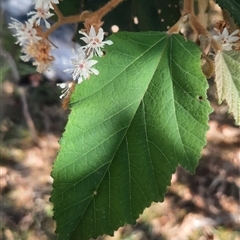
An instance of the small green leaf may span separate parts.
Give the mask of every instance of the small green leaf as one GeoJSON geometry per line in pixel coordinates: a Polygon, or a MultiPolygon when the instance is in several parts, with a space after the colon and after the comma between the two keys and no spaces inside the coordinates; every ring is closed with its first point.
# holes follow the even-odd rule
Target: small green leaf
{"type": "Polygon", "coordinates": [[[229,107],[229,112],[233,113],[234,118],[237,124],[240,125],[240,83],[239,79],[240,67],[240,52],[234,51],[229,51],[221,52],[219,51],[215,57],[215,78],[219,102],[220,104],[225,99],[229,107]]]}
{"type": "Polygon", "coordinates": [[[100,72],[99,76],[91,76],[90,80],[77,85],[71,100],[71,112],[65,132],[60,142],[61,148],[53,168],[52,175],[54,179],[53,190],[51,200],[54,204],[54,216],[57,222],[57,231],[60,240],[84,240],[104,234],[112,234],[114,230],[127,223],[133,224],[146,207],[150,206],[153,201],[163,201],[166,189],[176,168],[180,164],[191,172],[195,171],[202,148],[205,144],[205,134],[208,128],[207,123],[209,114],[211,110],[206,98],[207,82],[201,71],[200,62],[200,52],[197,46],[191,42],[186,42],[182,36],[169,36],[165,33],[153,32],[143,33],[121,33],[115,34],[110,37],[114,44],[105,48],[106,56],[100,58],[96,67],[100,72]]]}
{"type": "Polygon", "coordinates": [[[239,0],[217,0],[216,2],[219,4],[222,9],[226,9],[231,15],[237,24],[240,25],[240,4],[239,0]]]}

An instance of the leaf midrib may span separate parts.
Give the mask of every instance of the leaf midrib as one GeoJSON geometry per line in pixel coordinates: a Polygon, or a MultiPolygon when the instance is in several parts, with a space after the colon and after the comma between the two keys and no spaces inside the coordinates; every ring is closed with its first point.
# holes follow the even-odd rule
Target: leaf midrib
{"type": "MultiPolygon", "coordinates": [[[[133,113],[133,117],[132,119],[129,123],[129,125],[126,129],[125,133],[122,138],[119,142],[119,144],[116,148],[115,154],[114,152],[112,159],[109,162],[109,166],[110,166],[112,162],[115,157],[118,150],[123,141],[126,136],[126,134],[128,130],[131,125],[134,118],[139,107],[138,108],[137,107],[134,115],[133,113]]],[[[109,169],[109,168],[110,167],[106,168],[106,172],[104,173],[102,178],[99,182],[98,186],[96,187],[96,191],[97,191],[101,183],[105,177],[109,169]]],[[[162,38],[161,40],[156,42],[148,51],[145,51],[145,53],[149,51],[150,51],[150,49],[157,45],[159,43],[166,38],[162,38]]],[[[87,211],[88,207],[90,204],[94,196],[89,200],[89,204],[86,206],[86,210],[85,210],[82,215],[83,217],[86,211],[87,211]]],[[[149,84],[147,86],[146,91],[144,91],[146,94],[149,85],[151,81],[149,81],[149,84]]],[[[77,227],[82,219],[83,218],[80,218],[78,224],[76,225],[76,229],[77,227]]],[[[137,59],[138,59],[144,55],[145,54],[141,54],[137,59]]],[[[156,71],[155,69],[151,78],[153,77],[156,71]]],[[[105,85],[104,86],[104,87],[108,85],[112,80],[105,85]]],[[[98,92],[100,89],[96,91],[95,90],[94,94],[98,92]]],[[[160,56],[159,61],[159,63],[162,57],[163,56],[160,56]]],[[[167,46],[168,42],[166,42],[166,46],[165,47],[167,46]]],[[[139,104],[139,106],[141,102],[140,100],[139,104]]],[[[129,63],[128,68],[130,65],[129,63]]],[[[92,93],[90,96],[93,95],[92,93]]],[[[121,74],[123,72],[122,70],[121,74]]],[[[126,67],[125,70],[127,69],[126,67]]],[[[163,50],[162,52],[164,52],[163,50]]],[[[87,97],[89,97],[88,95],[87,97]]]]}

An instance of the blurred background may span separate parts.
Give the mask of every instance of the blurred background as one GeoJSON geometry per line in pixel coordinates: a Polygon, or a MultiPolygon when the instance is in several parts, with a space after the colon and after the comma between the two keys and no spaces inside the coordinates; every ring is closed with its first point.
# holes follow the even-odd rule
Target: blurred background
{"type": "MultiPolygon", "coordinates": [[[[1,197],[0,222],[1,228],[0,239],[9,240],[52,240],[56,239],[52,205],[49,200],[52,188],[51,168],[59,148],[58,142],[66,123],[69,110],[62,110],[60,98],[61,90],[56,87],[56,83],[70,80],[70,76],[62,72],[67,66],[76,36],[76,25],[63,26],[52,35],[51,40],[59,47],[53,51],[56,60],[52,68],[43,75],[37,73],[31,63],[22,62],[19,56],[21,50],[8,28],[11,16],[23,22],[27,19],[25,14],[33,9],[33,0],[2,0],[1,4],[0,53],[0,82],[1,96],[0,135],[1,145],[0,185],[1,197]]],[[[138,220],[135,226],[127,225],[121,228],[116,232],[114,237],[104,236],[98,239],[105,240],[213,240],[240,240],[240,129],[236,127],[231,116],[227,114],[227,105],[217,105],[216,92],[213,79],[208,79],[209,85],[208,97],[214,110],[209,119],[209,130],[207,134],[207,144],[203,150],[199,165],[193,176],[179,166],[172,178],[172,185],[168,189],[164,203],[153,203],[151,207],[145,210],[138,220]]],[[[104,28],[110,34],[115,31],[129,30],[133,31],[156,30],[166,31],[179,18],[182,2],[175,0],[163,2],[157,13],[148,8],[151,17],[151,21],[141,12],[140,3],[134,0],[127,0],[105,18],[104,28]]],[[[214,22],[227,18],[231,20],[228,13],[222,11],[213,1],[201,0],[195,2],[198,16],[206,27],[212,30],[214,22]]],[[[74,2],[79,4],[77,11],[87,9],[97,10],[106,0],[83,0],[74,2]]],[[[67,11],[70,7],[63,6],[67,11]]],[[[188,34],[192,34],[191,29],[188,34]]]]}

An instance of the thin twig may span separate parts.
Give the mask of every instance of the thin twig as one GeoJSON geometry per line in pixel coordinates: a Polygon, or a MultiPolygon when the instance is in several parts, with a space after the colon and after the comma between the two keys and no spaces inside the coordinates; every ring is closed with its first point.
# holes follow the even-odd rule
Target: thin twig
{"type": "Polygon", "coordinates": [[[54,9],[54,11],[60,20],[61,19],[64,17],[56,4],[52,4],[52,5],[54,9]]]}

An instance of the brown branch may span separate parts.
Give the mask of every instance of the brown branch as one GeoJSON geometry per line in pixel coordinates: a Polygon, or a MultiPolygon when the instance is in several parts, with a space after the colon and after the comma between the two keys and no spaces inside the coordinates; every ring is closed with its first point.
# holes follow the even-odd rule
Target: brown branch
{"type": "Polygon", "coordinates": [[[184,3],[182,15],[185,15],[189,13],[194,13],[193,2],[193,0],[184,0],[184,3]]]}
{"type": "Polygon", "coordinates": [[[67,17],[63,16],[59,9],[58,8],[55,4],[53,4],[55,13],[58,17],[58,21],[52,25],[50,29],[47,30],[44,34],[46,38],[54,31],[59,27],[64,24],[76,23],[83,22],[88,18],[91,18],[96,20],[96,22],[101,21],[102,18],[108,13],[112,10],[118,5],[125,0],[112,0],[106,4],[102,7],[94,12],[90,13],[89,11],[85,11],[80,14],[76,15],[68,16],[67,17]]]}
{"type": "Polygon", "coordinates": [[[68,24],[82,22],[91,15],[90,14],[88,11],[86,11],[82,12],[82,13],[78,15],[74,15],[66,17],[62,16],[62,17],[58,19],[58,21],[51,26],[52,27],[48,29],[44,34],[46,38],[53,32],[62,25],[64,24],[68,24]]]}

